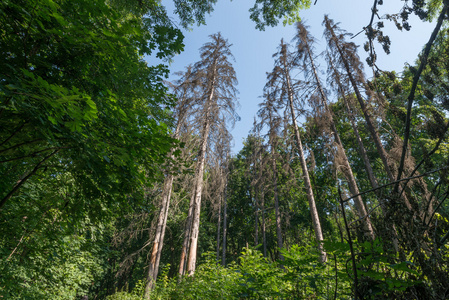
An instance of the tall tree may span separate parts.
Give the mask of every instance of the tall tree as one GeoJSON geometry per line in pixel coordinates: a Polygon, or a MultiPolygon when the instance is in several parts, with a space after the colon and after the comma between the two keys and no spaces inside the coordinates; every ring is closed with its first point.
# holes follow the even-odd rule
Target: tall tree
{"type": "Polygon", "coordinates": [[[193,72],[198,79],[198,87],[201,91],[200,99],[203,104],[201,114],[198,119],[202,125],[200,133],[200,144],[195,171],[195,180],[186,225],[183,247],[181,255],[179,274],[182,275],[185,273],[185,264],[187,264],[187,273],[192,276],[195,270],[196,263],[200,218],[201,200],[203,184],[203,176],[206,160],[206,154],[208,143],[208,139],[211,129],[223,128],[228,120],[233,121],[236,115],[234,111],[236,103],[236,90],[235,86],[237,82],[235,72],[229,60],[232,56],[230,49],[230,44],[219,33],[210,36],[212,41],[207,43],[200,49],[202,61],[195,63],[193,72]]]}
{"type": "MultiPolygon", "coordinates": [[[[260,122],[258,125],[259,129],[264,126],[268,126],[268,143],[270,146],[270,151],[271,153],[270,158],[274,204],[275,208],[276,230],[277,244],[279,249],[282,249],[283,245],[282,236],[282,230],[281,217],[279,207],[278,169],[277,162],[278,158],[277,152],[280,130],[282,126],[282,119],[278,112],[281,108],[279,101],[266,92],[264,95],[265,99],[259,106],[258,117],[260,118],[260,122]]],[[[280,256],[281,260],[282,256],[280,256]]]]}
{"type": "Polygon", "coordinates": [[[274,55],[277,56],[274,69],[268,76],[268,82],[266,86],[266,93],[271,101],[276,101],[280,104],[286,105],[290,111],[290,115],[295,135],[297,145],[296,146],[300,157],[300,161],[304,182],[306,192],[316,239],[321,255],[321,261],[326,262],[326,254],[322,246],[323,238],[321,225],[317,210],[313,191],[306,161],[299,130],[296,119],[296,115],[294,105],[294,98],[295,88],[292,82],[290,74],[293,66],[293,61],[288,52],[287,46],[282,39],[279,52],[274,55]]]}
{"type": "MultiPolygon", "coordinates": [[[[168,168],[168,171],[165,177],[162,189],[159,211],[157,218],[157,222],[154,235],[153,247],[151,251],[150,262],[148,268],[147,283],[145,293],[145,297],[149,299],[150,291],[154,286],[157,278],[161,254],[163,246],[172,189],[174,177],[174,168],[168,168]]],[[[187,66],[185,74],[178,73],[182,76],[178,81],[178,85],[173,85],[173,93],[177,96],[178,100],[177,104],[174,110],[174,117],[176,120],[176,126],[173,134],[173,138],[183,141],[185,144],[189,140],[189,136],[180,138],[182,128],[188,121],[188,116],[195,105],[195,78],[192,74],[192,70],[191,66],[187,66]]],[[[173,151],[170,155],[172,160],[175,159],[173,151]]]]}
{"type": "MultiPolygon", "coordinates": [[[[318,75],[318,71],[315,62],[313,50],[314,46],[314,40],[308,31],[307,27],[301,22],[297,22],[297,35],[295,36],[297,55],[295,59],[297,64],[302,64],[306,75],[306,81],[311,81],[318,92],[318,107],[324,107],[323,115],[322,117],[325,121],[325,126],[330,127],[329,130],[333,136],[336,147],[337,156],[339,159],[338,166],[337,168],[343,173],[348,183],[350,192],[354,199],[355,205],[359,216],[363,221],[366,233],[371,239],[374,239],[374,231],[363,201],[354,175],[339,134],[334,121],[334,117],[332,112],[329,108],[328,101],[324,88],[318,75]],[[311,74],[307,77],[307,73],[311,74]],[[305,71],[310,69],[310,72],[305,71]]],[[[312,102],[310,104],[317,109],[316,104],[312,102]]]]}
{"type": "MultiPolygon", "coordinates": [[[[362,70],[362,65],[356,52],[356,45],[345,41],[346,33],[341,30],[328,16],[325,16],[323,23],[325,27],[324,33],[328,44],[329,49],[337,59],[335,61],[337,66],[341,67],[348,79],[364,116],[367,128],[376,147],[378,155],[381,159],[387,177],[390,182],[395,182],[394,172],[395,168],[394,163],[389,156],[383,145],[372,114],[372,107],[367,104],[361,93],[359,86],[360,84],[364,86],[368,96],[372,98],[376,96],[368,86],[362,70]]],[[[406,195],[402,195],[402,199],[407,208],[411,211],[418,207],[417,203],[413,203],[413,207],[406,195]]]]}

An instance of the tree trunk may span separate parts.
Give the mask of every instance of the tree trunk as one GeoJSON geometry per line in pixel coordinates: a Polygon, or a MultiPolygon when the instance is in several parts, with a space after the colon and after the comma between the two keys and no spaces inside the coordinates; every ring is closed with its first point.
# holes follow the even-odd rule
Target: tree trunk
{"type": "Polygon", "coordinates": [[[196,176],[195,183],[195,192],[194,196],[192,225],[190,233],[189,249],[189,253],[187,263],[187,271],[189,276],[192,276],[195,270],[197,253],[198,239],[200,219],[201,201],[202,192],[203,184],[203,178],[205,163],[205,154],[207,147],[207,140],[209,132],[210,127],[210,123],[206,114],[206,119],[204,125],[201,147],[198,160],[196,176]]]}
{"type": "Polygon", "coordinates": [[[263,256],[266,257],[267,257],[267,250],[266,233],[266,229],[265,214],[264,195],[264,191],[262,191],[261,198],[262,219],[262,226],[263,252],[263,256]]]}
{"type": "Polygon", "coordinates": [[[300,162],[303,174],[305,188],[309,205],[311,216],[315,234],[316,240],[320,254],[320,259],[323,264],[327,259],[327,255],[323,247],[323,236],[320,222],[319,217],[314,198],[313,191],[310,181],[308,170],[306,163],[301,140],[300,135],[297,124],[293,104],[293,91],[291,87],[290,81],[290,77],[287,68],[285,60],[284,63],[284,69],[286,82],[287,84],[288,100],[290,108],[297,145],[300,158],[300,162]]]}
{"type": "Polygon", "coordinates": [[[254,240],[255,247],[257,247],[259,243],[259,236],[258,238],[259,232],[259,212],[258,201],[257,192],[256,190],[255,205],[255,242],[254,240]]]}
{"type": "MultiPolygon", "coordinates": [[[[375,127],[371,117],[368,111],[368,107],[365,102],[361,94],[356,81],[353,75],[348,61],[344,54],[342,49],[334,32],[332,27],[330,26],[329,19],[325,17],[326,27],[329,31],[331,33],[332,39],[336,47],[344,66],[347,75],[355,94],[364,115],[367,127],[373,140],[384,167],[384,169],[390,182],[394,182],[395,180],[392,172],[388,162],[388,155],[383,146],[378,133],[375,127]]],[[[405,204],[409,210],[412,210],[412,206],[408,200],[404,195],[402,198],[405,204]]]]}
{"type": "Polygon", "coordinates": [[[196,193],[194,188],[192,192],[192,194],[189,206],[188,214],[185,226],[184,235],[184,239],[182,248],[181,253],[180,263],[178,272],[179,276],[183,276],[185,273],[186,261],[187,257],[187,253],[189,249],[189,243],[191,230],[193,214],[194,206],[194,199],[196,193]]]}
{"type": "Polygon", "coordinates": [[[168,175],[165,181],[162,194],[161,207],[159,214],[158,221],[151,254],[147,278],[147,282],[145,290],[145,298],[149,300],[149,295],[150,291],[154,286],[157,278],[158,272],[159,263],[161,254],[165,232],[168,213],[169,205],[172,189],[172,185],[174,177],[173,175],[168,175]]]}
{"type": "MultiPolygon", "coordinates": [[[[282,232],[281,227],[281,220],[279,208],[279,198],[278,194],[277,177],[277,168],[275,156],[276,151],[275,147],[272,141],[271,147],[271,151],[273,156],[272,161],[273,175],[274,197],[275,209],[276,227],[276,231],[278,248],[281,249],[283,248],[282,232]]],[[[284,260],[283,256],[279,253],[279,259],[284,260]]]]}
{"type": "MultiPolygon", "coordinates": [[[[162,194],[161,204],[161,208],[159,212],[158,221],[154,238],[147,277],[147,283],[145,289],[145,298],[149,299],[150,290],[153,289],[156,282],[157,277],[159,268],[159,264],[165,235],[166,226],[170,202],[171,196],[174,177],[172,174],[168,174],[165,179],[162,194]]],[[[180,116],[174,133],[174,138],[179,138],[179,134],[181,127],[181,122],[182,116],[180,116]]],[[[173,153],[171,155],[172,160],[174,158],[173,153]]]]}
{"type": "Polygon", "coordinates": [[[225,185],[224,198],[223,218],[223,233],[222,252],[222,266],[226,266],[226,248],[227,228],[227,185],[225,185]]]}
{"type": "Polygon", "coordinates": [[[307,52],[311,63],[312,69],[317,86],[321,97],[321,101],[325,108],[329,121],[334,138],[337,145],[338,152],[343,160],[343,165],[341,170],[345,177],[348,183],[351,195],[352,196],[359,195],[354,198],[354,200],[359,218],[363,218],[364,222],[363,222],[367,236],[372,240],[375,238],[374,231],[372,227],[371,221],[367,213],[364,202],[359,194],[360,193],[353,173],[352,168],[347,157],[346,152],[342,143],[338,132],[333,119],[333,115],[331,111],[328,106],[328,101],[323,89],[319,78],[317,72],[311,52],[308,43],[307,45],[307,52]]]}
{"type": "Polygon", "coordinates": [[[192,220],[192,226],[190,231],[189,252],[187,263],[187,271],[189,276],[193,276],[196,266],[198,239],[200,219],[201,204],[201,200],[203,184],[203,177],[205,165],[208,136],[210,128],[210,112],[212,108],[212,100],[214,96],[214,87],[215,79],[212,77],[212,87],[206,103],[204,122],[201,143],[198,158],[198,162],[196,170],[195,187],[192,220]]]}
{"type": "Polygon", "coordinates": [[[216,247],[216,259],[217,263],[219,261],[220,253],[219,254],[220,246],[220,242],[221,224],[221,215],[222,201],[220,201],[218,214],[217,229],[216,247]]]}

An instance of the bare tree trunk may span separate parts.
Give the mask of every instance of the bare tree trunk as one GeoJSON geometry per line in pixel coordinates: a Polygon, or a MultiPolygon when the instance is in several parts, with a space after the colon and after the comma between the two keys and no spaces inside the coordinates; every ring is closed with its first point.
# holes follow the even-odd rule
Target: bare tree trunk
{"type": "MultiPolygon", "coordinates": [[[[161,208],[159,212],[158,220],[150,260],[147,278],[147,283],[145,289],[145,298],[149,299],[150,294],[150,290],[154,288],[158,274],[159,266],[160,259],[162,251],[164,239],[171,196],[174,177],[172,174],[168,174],[165,179],[162,194],[161,204],[161,208]]],[[[182,121],[183,116],[179,116],[179,119],[174,134],[174,138],[178,138],[181,127],[182,121]]],[[[171,158],[174,158],[173,154],[171,154],[171,158]]]]}
{"type": "Polygon", "coordinates": [[[260,167],[259,172],[259,176],[261,180],[260,185],[261,189],[260,190],[260,205],[262,216],[262,222],[261,226],[262,234],[262,238],[263,256],[267,258],[267,253],[266,232],[265,213],[264,192],[264,185],[263,168],[262,153],[259,154],[260,167]]]}
{"type": "MultiPolygon", "coordinates": [[[[340,45],[333,29],[330,24],[330,20],[325,16],[325,23],[327,30],[331,33],[332,38],[329,42],[333,41],[342,61],[347,75],[355,94],[364,115],[367,127],[373,140],[384,167],[384,169],[390,182],[396,181],[395,180],[388,161],[388,155],[383,146],[378,133],[375,127],[371,117],[368,111],[369,109],[364,100],[361,94],[356,81],[353,75],[348,61],[340,45]]],[[[412,210],[412,206],[408,200],[404,195],[402,198],[406,205],[409,210],[412,210]]]]}
{"type": "Polygon", "coordinates": [[[262,189],[261,200],[262,218],[262,236],[263,242],[263,256],[266,257],[267,257],[267,249],[266,234],[266,230],[265,213],[264,192],[262,189]]]}
{"type": "MultiPolygon", "coordinates": [[[[281,227],[281,220],[279,208],[278,186],[277,185],[277,168],[275,156],[276,150],[274,145],[272,143],[271,147],[272,157],[273,155],[272,161],[273,177],[274,195],[275,209],[276,227],[276,231],[278,248],[281,249],[283,248],[282,232],[281,227]]],[[[284,259],[282,255],[280,254],[279,253],[279,257],[282,261],[284,259]]]]}
{"type": "MultiPolygon", "coordinates": [[[[337,85],[339,94],[342,98],[353,130],[355,135],[359,154],[362,158],[370,183],[373,189],[378,188],[378,182],[375,176],[365,148],[358,129],[353,111],[352,110],[349,105],[349,101],[346,95],[345,89],[341,81],[340,75],[335,67],[333,63],[332,58],[329,58],[329,62],[334,76],[334,80],[337,85]]],[[[386,212],[384,210],[384,215],[386,212]]]]}
{"type": "Polygon", "coordinates": [[[173,179],[174,175],[168,175],[165,181],[162,194],[161,207],[158,219],[150,260],[147,278],[147,282],[145,290],[145,298],[149,300],[149,295],[150,291],[154,286],[157,278],[158,272],[159,262],[163,245],[163,241],[165,233],[167,217],[168,215],[169,204],[171,196],[173,179]]]}
{"type": "Polygon", "coordinates": [[[223,233],[222,252],[222,266],[225,266],[226,264],[226,249],[227,229],[227,185],[225,185],[224,196],[224,200],[223,219],[223,233]]]}
{"type": "Polygon", "coordinates": [[[221,224],[221,208],[222,202],[221,200],[218,209],[218,213],[217,230],[217,246],[216,250],[217,256],[217,263],[220,256],[220,242],[221,224]]]}
{"type": "Polygon", "coordinates": [[[388,162],[388,155],[385,150],[381,142],[380,138],[369,113],[368,108],[360,92],[356,81],[351,71],[350,65],[346,58],[335,34],[332,27],[331,27],[327,18],[325,18],[327,28],[332,35],[332,39],[338,51],[340,58],[343,63],[348,77],[360,106],[364,115],[367,126],[370,133],[375,144],[384,166],[384,168],[390,181],[395,181],[388,162]]]}
{"type": "Polygon", "coordinates": [[[185,226],[184,234],[184,239],[182,248],[181,253],[180,263],[178,272],[179,276],[183,276],[185,274],[185,270],[187,257],[187,253],[189,249],[189,244],[191,228],[192,224],[194,205],[194,198],[196,193],[194,188],[192,192],[192,194],[189,206],[188,214],[185,226]]]}
{"type": "MultiPolygon", "coordinates": [[[[376,177],[375,176],[365,148],[362,140],[359,133],[357,124],[355,122],[355,118],[348,104],[348,101],[345,95],[342,94],[343,100],[350,120],[351,126],[352,126],[358,147],[358,151],[363,160],[366,172],[367,172],[368,178],[373,189],[378,187],[378,182],[376,177]]],[[[381,203],[381,207],[385,205],[381,203]]],[[[383,212],[386,213],[386,211],[383,212]]]]}
{"type": "Polygon", "coordinates": [[[212,89],[210,96],[207,110],[204,123],[202,140],[199,155],[196,175],[194,200],[193,215],[190,239],[189,254],[187,262],[187,271],[189,276],[192,276],[195,270],[196,264],[197,253],[198,239],[200,219],[201,201],[202,192],[203,184],[203,178],[205,163],[205,155],[207,147],[207,141],[209,133],[210,126],[209,113],[211,103],[210,103],[213,96],[214,91],[212,89]]]}
{"type": "Polygon", "coordinates": [[[358,215],[360,218],[364,218],[364,225],[366,234],[370,239],[374,240],[375,236],[374,231],[372,227],[371,221],[367,213],[364,202],[359,194],[360,193],[355,178],[353,174],[352,168],[347,157],[346,152],[342,143],[338,132],[333,119],[333,115],[331,111],[328,106],[328,101],[321,84],[321,82],[318,76],[313,57],[311,53],[309,45],[306,40],[306,47],[308,56],[311,63],[312,69],[316,84],[318,88],[321,97],[321,101],[325,108],[325,110],[329,119],[330,126],[337,146],[338,152],[340,156],[343,161],[343,165],[341,170],[345,177],[348,183],[351,195],[352,196],[359,195],[354,198],[354,202],[357,210],[358,215]]]}
{"type": "MultiPolygon", "coordinates": [[[[217,230],[216,247],[216,258],[217,262],[219,261],[220,253],[219,253],[220,248],[220,244],[221,222],[221,216],[222,200],[221,200],[219,204],[218,219],[217,226],[217,230]]],[[[223,198],[219,198],[221,199],[223,198]]]]}
{"type": "Polygon", "coordinates": [[[323,247],[323,236],[320,222],[311,184],[307,166],[305,159],[304,153],[296,119],[295,113],[293,105],[293,91],[290,82],[290,78],[286,64],[284,60],[284,69],[287,86],[288,98],[295,134],[303,175],[305,188],[309,205],[311,216],[315,234],[316,240],[320,254],[320,259],[323,264],[327,259],[327,255],[323,247]]]}
{"type": "Polygon", "coordinates": [[[259,243],[259,236],[258,238],[259,232],[259,221],[258,223],[259,215],[259,209],[258,202],[257,191],[254,193],[256,193],[255,202],[256,202],[255,207],[255,239],[254,244],[255,242],[255,247],[257,247],[259,243]]]}

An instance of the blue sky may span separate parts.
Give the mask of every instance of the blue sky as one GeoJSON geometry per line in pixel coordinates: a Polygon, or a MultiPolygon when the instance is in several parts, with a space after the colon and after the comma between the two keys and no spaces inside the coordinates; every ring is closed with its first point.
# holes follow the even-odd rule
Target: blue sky
{"type": "MultiPolygon", "coordinates": [[[[273,65],[272,57],[282,38],[289,43],[295,34],[295,25],[283,27],[281,23],[277,28],[268,28],[264,31],[255,30],[255,25],[249,18],[249,9],[254,4],[254,0],[219,0],[214,11],[206,20],[207,25],[198,27],[194,26],[192,31],[183,31],[185,38],[185,51],[174,58],[170,66],[172,73],[183,70],[189,64],[193,64],[199,60],[199,48],[205,43],[209,41],[209,35],[219,32],[233,45],[231,49],[235,58],[234,66],[239,83],[237,87],[239,91],[238,98],[240,105],[238,112],[241,118],[232,131],[234,138],[233,154],[236,154],[242,147],[242,142],[247,136],[252,127],[266,78],[266,72],[272,71],[273,65]]],[[[369,23],[373,1],[361,0],[318,0],[316,5],[307,10],[301,11],[301,17],[317,41],[316,52],[325,50],[322,21],[325,13],[336,22],[340,22],[340,27],[351,33],[356,33],[369,23]]],[[[390,55],[385,55],[380,46],[377,47],[378,65],[382,70],[395,70],[400,72],[406,62],[413,63],[417,56],[428,39],[433,28],[432,24],[421,22],[417,17],[413,16],[410,21],[412,28],[410,32],[398,31],[394,25],[385,20],[384,32],[389,35],[392,42],[390,55]]],[[[379,15],[398,12],[405,2],[400,0],[393,0],[379,7],[379,15]]],[[[366,39],[363,33],[352,39],[357,44],[362,46],[366,39]]],[[[171,1],[165,0],[162,2],[170,13],[174,10],[171,1]]],[[[361,47],[359,53],[363,59],[367,56],[361,47]]],[[[370,69],[365,68],[368,78],[372,73],[370,69]]],[[[172,18],[176,23],[176,15],[172,18]]],[[[322,64],[322,71],[326,66],[322,64]]],[[[171,76],[170,80],[176,79],[171,76]]]]}

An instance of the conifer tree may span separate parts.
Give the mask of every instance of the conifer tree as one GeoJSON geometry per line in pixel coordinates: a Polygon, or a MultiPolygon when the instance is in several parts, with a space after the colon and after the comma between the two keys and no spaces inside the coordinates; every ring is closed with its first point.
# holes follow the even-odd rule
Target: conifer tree
{"type": "Polygon", "coordinates": [[[200,113],[196,118],[197,122],[201,124],[200,133],[200,143],[195,170],[195,179],[184,234],[184,242],[182,248],[179,274],[184,275],[187,268],[188,275],[194,275],[197,253],[202,191],[203,187],[203,177],[206,161],[206,154],[211,130],[223,129],[228,121],[234,122],[236,117],[235,111],[236,103],[236,90],[235,86],[237,83],[235,72],[229,60],[233,58],[230,49],[230,44],[219,33],[210,36],[212,41],[207,43],[200,49],[202,60],[196,63],[192,71],[197,80],[200,98],[198,100],[203,105],[200,113]]]}
{"type": "MultiPolygon", "coordinates": [[[[163,246],[166,226],[174,177],[173,170],[169,170],[165,177],[162,189],[159,211],[157,218],[157,222],[154,235],[153,247],[150,256],[150,262],[148,268],[147,282],[145,292],[145,297],[149,298],[150,291],[154,286],[157,278],[160,259],[163,246]]],[[[178,99],[178,102],[174,110],[174,117],[176,120],[176,127],[172,138],[183,140],[185,138],[181,138],[182,128],[188,120],[188,115],[193,108],[195,99],[194,95],[195,83],[195,79],[192,74],[192,66],[187,66],[185,74],[179,73],[182,77],[177,81],[178,85],[172,85],[173,90],[178,99]]],[[[172,151],[171,155],[171,159],[174,160],[174,155],[172,151]]]]}
{"type": "MultiPolygon", "coordinates": [[[[310,78],[313,85],[318,92],[318,106],[322,106],[324,108],[323,117],[333,136],[337,154],[336,157],[341,158],[337,168],[341,170],[347,181],[351,195],[354,196],[354,200],[357,212],[360,218],[363,220],[366,233],[371,239],[374,239],[374,231],[369,217],[365,208],[365,205],[360,194],[359,189],[346,153],[344,146],[341,141],[340,136],[335,124],[333,113],[329,108],[328,101],[324,88],[318,75],[318,71],[314,59],[313,49],[314,39],[309,33],[306,26],[301,22],[297,22],[297,34],[295,37],[297,51],[295,59],[297,64],[302,64],[306,74],[306,80],[310,78]],[[306,72],[309,68],[310,72],[306,72]],[[307,77],[307,73],[311,74],[307,77]]],[[[312,107],[317,105],[311,102],[312,107]]]]}
{"type": "MultiPolygon", "coordinates": [[[[372,115],[373,108],[366,102],[361,93],[359,86],[364,86],[367,94],[371,99],[375,97],[374,92],[369,88],[363,73],[362,64],[356,52],[356,45],[345,41],[347,34],[343,31],[326,15],[323,23],[325,27],[324,34],[327,40],[328,48],[335,58],[335,66],[341,67],[351,86],[357,100],[363,113],[367,128],[376,147],[378,155],[381,159],[387,177],[390,182],[396,181],[394,175],[395,169],[394,163],[383,146],[378,130],[376,128],[375,119],[372,115]]],[[[409,200],[406,195],[402,195],[401,199],[410,212],[414,208],[418,207],[417,203],[413,203],[413,207],[409,200]]]]}
{"type": "Polygon", "coordinates": [[[266,87],[268,97],[272,97],[284,105],[289,108],[291,120],[293,124],[295,135],[304,181],[305,188],[306,192],[316,239],[321,255],[321,261],[326,262],[326,252],[324,251],[322,243],[323,237],[320,221],[317,210],[313,191],[300,135],[296,119],[296,115],[294,105],[295,90],[296,85],[292,83],[290,72],[295,65],[288,52],[287,46],[282,39],[279,52],[274,55],[278,57],[275,63],[275,68],[268,76],[269,81],[266,87]]]}
{"type": "MultiPolygon", "coordinates": [[[[270,94],[265,94],[265,101],[258,106],[262,107],[258,110],[258,115],[260,119],[259,127],[268,126],[268,143],[270,146],[270,150],[271,154],[270,158],[272,180],[273,194],[275,208],[276,230],[277,244],[279,249],[282,249],[283,245],[282,235],[281,218],[279,208],[279,196],[278,183],[277,160],[278,158],[277,151],[280,129],[282,125],[282,119],[277,111],[281,108],[279,104],[270,94]]],[[[282,256],[280,256],[281,260],[282,256]]]]}

